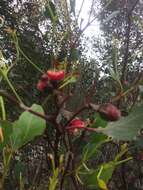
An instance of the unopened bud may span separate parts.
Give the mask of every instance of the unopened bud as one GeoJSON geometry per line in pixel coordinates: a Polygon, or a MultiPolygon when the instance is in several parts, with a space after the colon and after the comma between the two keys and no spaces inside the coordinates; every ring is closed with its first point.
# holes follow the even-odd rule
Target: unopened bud
{"type": "Polygon", "coordinates": [[[99,108],[98,112],[100,113],[101,117],[102,117],[106,120],[111,121],[115,121],[119,120],[121,116],[121,112],[120,111],[117,107],[110,103],[106,103],[108,104],[101,105],[99,108]]]}

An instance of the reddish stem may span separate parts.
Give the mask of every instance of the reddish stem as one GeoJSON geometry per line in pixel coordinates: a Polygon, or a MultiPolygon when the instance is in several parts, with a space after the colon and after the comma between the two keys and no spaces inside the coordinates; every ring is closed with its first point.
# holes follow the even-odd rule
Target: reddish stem
{"type": "Polygon", "coordinates": [[[81,129],[83,129],[87,131],[94,132],[99,132],[98,128],[94,128],[86,127],[79,127],[81,128],[77,127],[73,126],[75,127],[68,127],[66,130],[81,129]]]}

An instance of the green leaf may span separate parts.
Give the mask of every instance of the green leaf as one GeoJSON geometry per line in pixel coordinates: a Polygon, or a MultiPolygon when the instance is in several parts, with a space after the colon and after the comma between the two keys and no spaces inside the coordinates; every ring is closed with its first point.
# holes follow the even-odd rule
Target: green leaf
{"type": "Polygon", "coordinates": [[[83,176],[83,178],[84,182],[89,189],[97,188],[98,186],[103,190],[108,190],[106,185],[109,181],[110,180],[115,169],[115,165],[114,161],[110,161],[112,162],[106,163],[102,165],[96,169],[90,169],[88,173],[87,171],[83,176]]]}
{"type": "Polygon", "coordinates": [[[95,128],[100,127],[101,127],[105,128],[108,122],[107,121],[102,119],[102,117],[98,114],[97,113],[94,117],[94,123],[91,127],[95,128]]]}
{"type": "MultiPolygon", "coordinates": [[[[91,143],[95,143],[95,144],[99,143],[103,141],[108,137],[103,134],[97,133],[91,133],[90,136],[90,141],[91,143]]],[[[108,122],[105,120],[103,120],[99,114],[97,114],[93,117],[96,118],[94,120],[94,124],[90,127],[94,128],[101,127],[105,128],[108,122]]]]}
{"type": "Polygon", "coordinates": [[[92,171],[90,168],[90,171],[84,174],[82,174],[82,180],[84,183],[88,188],[89,189],[93,189],[98,188],[98,184],[97,177],[99,170],[100,169],[94,169],[96,170],[92,169],[92,171]]]}
{"type": "Polygon", "coordinates": [[[115,163],[116,162],[112,161],[111,162],[103,164],[103,169],[101,174],[100,175],[100,179],[101,179],[107,184],[109,180],[110,180],[115,169],[115,163]]]}
{"type": "Polygon", "coordinates": [[[7,145],[8,145],[10,140],[10,136],[12,133],[12,124],[10,122],[6,121],[0,121],[0,127],[2,127],[3,134],[4,140],[1,144],[0,142],[0,151],[7,145]]]}
{"type": "Polygon", "coordinates": [[[97,148],[97,144],[95,143],[89,143],[84,147],[83,151],[82,155],[83,153],[82,157],[84,162],[88,160],[93,156],[95,157],[96,153],[98,152],[97,148]]]}
{"type": "Polygon", "coordinates": [[[106,185],[111,178],[114,170],[115,168],[115,167],[114,163],[113,162],[109,162],[109,163],[103,164],[99,169],[99,167],[96,169],[90,169],[88,173],[87,171],[84,175],[83,173],[82,177],[84,182],[88,188],[89,189],[98,188],[98,186],[103,190],[107,190],[107,185],[106,185]],[[100,176],[98,176],[101,167],[103,168],[100,174],[100,176]],[[111,163],[112,163],[113,163],[112,165],[111,163]]]}
{"type": "Polygon", "coordinates": [[[136,140],[138,135],[139,135],[140,130],[143,128],[143,105],[140,105],[133,110],[130,115],[124,118],[122,118],[118,121],[116,122],[112,122],[108,124],[106,128],[100,128],[99,131],[106,135],[107,135],[117,140],[122,140],[127,141],[136,140]]]}
{"type": "MultiPolygon", "coordinates": [[[[46,123],[45,120],[33,114],[26,111],[22,113],[18,121],[14,122],[13,127],[13,132],[11,136],[11,143],[13,150],[16,150],[27,143],[31,141],[37,136],[41,135],[44,131],[46,127],[46,123]]],[[[31,108],[32,110],[39,113],[44,114],[43,108],[39,105],[34,104],[31,108]]]]}
{"type": "Polygon", "coordinates": [[[92,190],[97,188],[100,187],[100,189],[104,190],[108,190],[107,185],[109,181],[112,177],[114,171],[118,165],[128,161],[131,159],[130,157],[124,160],[120,160],[122,157],[128,150],[126,147],[126,144],[124,144],[121,150],[116,156],[113,161],[108,162],[103,164],[99,166],[98,165],[96,169],[89,169],[88,167],[88,171],[85,167],[82,168],[80,172],[81,172],[82,181],[84,181],[85,185],[89,188],[87,189],[92,189],[92,190]],[[85,171],[86,169],[86,173],[85,171]]]}
{"type": "Polygon", "coordinates": [[[90,140],[91,144],[96,144],[97,146],[97,144],[102,142],[106,140],[104,139],[108,139],[106,138],[108,137],[103,134],[96,133],[92,133],[90,136],[90,140]]]}
{"type": "Polygon", "coordinates": [[[88,160],[94,156],[95,159],[95,157],[97,154],[97,152],[99,157],[100,149],[99,151],[100,146],[107,142],[108,142],[106,137],[105,139],[102,135],[97,141],[95,140],[91,142],[90,142],[86,145],[85,146],[83,149],[82,161],[84,162],[88,160]]]}

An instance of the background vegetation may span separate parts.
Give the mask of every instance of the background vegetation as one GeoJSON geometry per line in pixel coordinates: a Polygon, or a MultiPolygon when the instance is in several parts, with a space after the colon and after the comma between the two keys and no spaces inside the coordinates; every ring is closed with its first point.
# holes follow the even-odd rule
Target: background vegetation
{"type": "Polygon", "coordinates": [[[142,99],[143,85],[142,59],[143,57],[143,5],[142,1],[136,0],[104,0],[92,1],[86,25],[83,26],[80,15],[85,1],[83,0],[79,11],[76,10],[76,0],[56,0],[52,1],[36,0],[0,0],[0,71],[1,75],[0,102],[1,111],[0,124],[0,190],[17,190],[42,190],[46,189],[51,190],[72,190],[77,189],[96,190],[100,189],[105,190],[141,190],[143,187],[143,172],[142,163],[143,157],[142,148],[143,144],[142,139],[143,113],[142,99]],[[65,70],[65,78],[59,82],[49,82],[46,90],[40,92],[37,88],[37,84],[41,79],[42,74],[52,69],[61,70],[65,70]],[[111,122],[101,113],[100,108],[108,103],[112,104],[121,111],[122,117],[119,121],[111,122]],[[99,22],[100,26],[100,34],[87,39],[84,34],[87,28],[93,24],[95,20],[99,22]],[[71,123],[75,118],[84,121],[85,128],[80,129],[76,126],[73,131],[67,130],[71,123]],[[90,45],[91,50],[90,57],[88,49],[90,45]]]}

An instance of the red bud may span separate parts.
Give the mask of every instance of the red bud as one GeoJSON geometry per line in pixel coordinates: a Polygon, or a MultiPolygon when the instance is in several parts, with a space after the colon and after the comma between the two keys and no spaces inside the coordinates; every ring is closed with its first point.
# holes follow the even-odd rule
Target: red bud
{"type": "Polygon", "coordinates": [[[121,115],[121,113],[119,109],[110,103],[106,103],[108,104],[101,105],[98,111],[99,111],[100,115],[105,119],[109,121],[116,121],[120,119],[121,115]]]}

